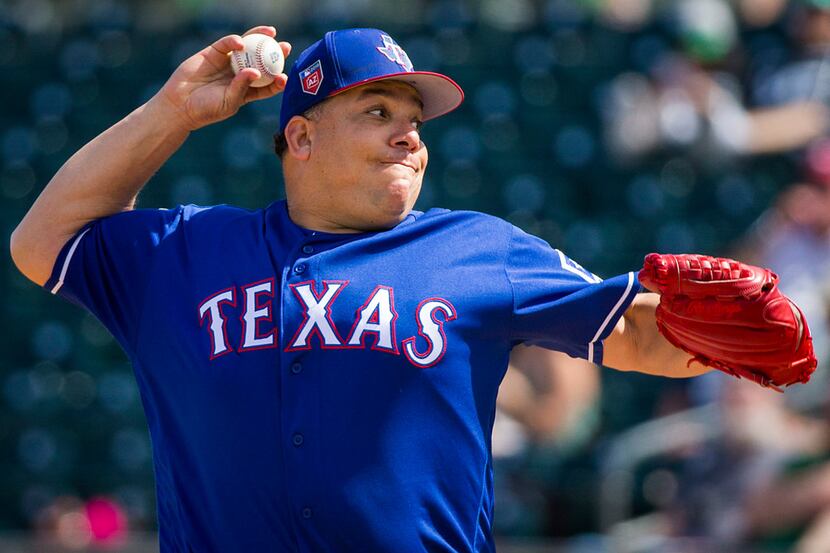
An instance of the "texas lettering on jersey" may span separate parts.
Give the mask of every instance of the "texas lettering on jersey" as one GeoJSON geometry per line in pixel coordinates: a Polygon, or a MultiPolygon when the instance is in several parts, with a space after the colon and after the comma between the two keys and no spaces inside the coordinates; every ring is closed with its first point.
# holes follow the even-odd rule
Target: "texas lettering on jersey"
{"type": "MultiPolygon", "coordinates": [[[[456,310],[450,301],[439,297],[426,298],[418,304],[414,314],[418,329],[418,336],[410,336],[398,342],[396,336],[396,324],[398,314],[395,308],[393,287],[377,285],[362,305],[355,312],[354,321],[345,338],[332,319],[332,310],[339,295],[350,282],[342,280],[322,280],[320,291],[313,280],[289,285],[293,296],[302,310],[303,319],[289,341],[283,346],[286,351],[308,350],[315,346],[324,349],[364,349],[370,341],[371,349],[397,355],[404,355],[409,362],[420,368],[432,367],[442,359],[447,349],[447,339],[443,328],[445,323],[457,318],[456,310]],[[425,346],[419,349],[417,342],[419,336],[425,346]]],[[[243,286],[226,288],[211,295],[199,305],[200,324],[209,334],[211,346],[210,360],[229,353],[279,347],[276,328],[266,333],[261,332],[260,323],[273,321],[275,278],[270,278],[243,286]],[[240,311],[241,332],[238,344],[234,349],[227,328],[228,321],[234,311],[240,311]]]]}

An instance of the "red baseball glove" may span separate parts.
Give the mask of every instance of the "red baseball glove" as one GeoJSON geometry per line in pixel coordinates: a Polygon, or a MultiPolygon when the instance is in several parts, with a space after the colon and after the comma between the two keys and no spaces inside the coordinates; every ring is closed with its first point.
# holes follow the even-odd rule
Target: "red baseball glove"
{"type": "Polygon", "coordinates": [[[729,259],[687,254],[677,255],[652,253],[646,256],[643,269],[639,272],[639,280],[646,287],[661,294],[660,303],[656,311],[658,329],[670,343],[692,355],[694,360],[732,375],[752,380],[763,386],[781,391],[780,386],[808,381],[817,364],[807,323],[800,309],[777,289],[778,276],[769,270],[745,264],[729,259]]]}

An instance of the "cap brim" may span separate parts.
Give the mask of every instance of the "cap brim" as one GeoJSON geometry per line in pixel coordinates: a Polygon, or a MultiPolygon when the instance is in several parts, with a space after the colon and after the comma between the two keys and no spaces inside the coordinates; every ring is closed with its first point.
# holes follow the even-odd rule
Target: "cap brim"
{"type": "Polygon", "coordinates": [[[330,95],[335,95],[354,88],[378,81],[393,80],[404,82],[414,87],[418,92],[423,103],[423,121],[430,120],[446,114],[454,110],[463,102],[464,93],[460,86],[452,79],[442,74],[432,72],[414,71],[389,74],[357,82],[334,91],[330,95]]]}

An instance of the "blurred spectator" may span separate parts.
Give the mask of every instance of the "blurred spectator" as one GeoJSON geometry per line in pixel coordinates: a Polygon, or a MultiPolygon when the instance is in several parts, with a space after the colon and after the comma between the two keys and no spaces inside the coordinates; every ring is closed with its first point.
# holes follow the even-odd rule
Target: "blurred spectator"
{"type": "Polygon", "coordinates": [[[779,19],[787,8],[790,0],[735,0],[734,4],[742,22],[752,28],[762,28],[771,26],[779,19]]]}
{"type": "Polygon", "coordinates": [[[807,467],[791,467],[778,477],[762,486],[748,497],[745,515],[747,533],[756,536],[766,536],[768,541],[784,545],[788,551],[796,553],[825,553],[830,542],[830,463],[826,460],[829,452],[825,449],[821,461],[816,464],[815,460],[802,461],[807,467]]]}
{"type": "Polygon", "coordinates": [[[744,507],[750,495],[775,477],[790,460],[807,455],[815,455],[826,446],[826,425],[821,421],[804,417],[788,407],[784,395],[775,393],[747,381],[723,377],[718,405],[719,421],[722,431],[720,438],[706,445],[687,460],[681,473],[678,500],[670,510],[675,534],[683,536],[702,536],[715,541],[721,547],[740,545],[752,533],[744,507]]]}
{"type": "Polygon", "coordinates": [[[758,104],[772,106],[808,101],[815,101],[830,105],[830,25],[830,3],[825,0],[796,0],[792,4],[787,23],[788,32],[795,45],[793,60],[789,60],[776,70],[760,74],[756,81],[754,96],[758,104]]]}
{"type": "Polygon", "coordinates": [[[58,545],[69,550],[88,550],[92,547],[104,547],[115,548],[125,542],[128,528],[125,512],[117,502],[109,498],[99,497],[84,501],[74,496],[65,495],[56,498],[38,513],[35,524],[38,540],[46,544],[58,545]]]}
{"type": "MultiPolygon", "coordinates": [[[[572,358],[562,353],[531,346],[519,345],[511,352],[510,367],[501,385],[497,401],[499,412],[520,424],[528,442],[535,444],[565,443],[576,432],[587,411],[593,408],[599,396],[599,367],[584,360],[572,358]]],[[[493,441],[517,439],[495,435],[493,441]]],[[[510,450],[505,448],[502,452],[506,453],[510,450]]]]}
{"type": "MultiPolygon", "coordinates": [[[[679,451],[662,451],[663,458],[679,467],[673,477],[664,470],[655,471],[646,481],[645,487],[663,486],[662,490],[651,489],[651,495],[667,497],[668,501],[658,513],[619,523],[611,533],[632,543],[629,551],[669,551],[680,553],[711,551],[747,551],[768,551],[774,542],[770,535],[810,507],[797,504],[801,497],[793,497],[791,502],[781,504],[782,512],[769,506],[777,501],[775,493],[779,489],[778,479],[794,462],[828,453],[828,425],[824,419],[807,417],[790,408],[784,394],[779,394],[748,381],[719,376],[715,420],[718,430],[714,437],[679,451]],[[653,549],[656,543],[669,544],[676,545],[653,549]]],[[[797,495],[797,488],[789,490],[797,495]]]]}
{"type": "MultiPolygon", "coordinates": [[[[830,113],[825,105],[811,96],[791,96],[775,103],[775,107],[749,108],[745,106],[743,85],[737,78],[741,68],[733,67],[743,57],[735,13],[725,0],[685,0],[673,4],[674,33],[681,49],[660,54],[649,68],[649,74],[625,73],[613,79],[610,89],[610,104],[607,110],[607,139],[613,152],[622,160],[636,158],[658,150],[682,149],[707,163],[723,161],[735,155],[764,154],[794,150],[823,135],[830,127],[830,113]]],[[[826,17],[826,13],[820,9],[817,17],[826,17]]]]}
{"type": "MultiPolygon", "coordinates": [[[[548,510],[552,489],[561,477],[560,468],[582,451],[597,430],[600,383],[599,367],[584,360],[572,358],[562,353],[531,346],[519,345],[511,352],[510,365],[499,391],[492,447],[496,472],[496,530],[503,535],[545,535],[551,531],[548,510]]],[[[567,517],[561,511],[556,514],[562,521],[567,517]]]]}
{"type": "MultiPolygon", "coordinates": [[[[783,192],[772,207],[759,218],[748,233],[736,256],[758,265],[770,267],[781,277],[781,289],[801,307],[810,325],[815,349],[821,365],[830,351],[830,242],[830,140],[822,140],[810,147],[804,156],[803,179],[795,183],[783,192]]],[[[812,398],[808,403],[813,404],[826,402],[827,371],[817,371],[815,385],[796,391],[797,395],[812,398]]]]}
{"type": "Polygon", "coordinates": [[[640,29],[649,22],[653,14],[654,9],[653,0],[605,0],[599,3],[598,12],[601,20],[608,25],[623,30],[631,32],[640,29]]]}

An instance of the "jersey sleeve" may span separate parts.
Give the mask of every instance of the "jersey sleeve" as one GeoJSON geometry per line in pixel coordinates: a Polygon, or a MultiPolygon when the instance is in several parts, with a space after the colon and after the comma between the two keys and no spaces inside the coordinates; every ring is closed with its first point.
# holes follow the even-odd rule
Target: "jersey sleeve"
{"type": "Polygon", "coordinates": [[[120,213],[91,222],[65,244],[56,260],[52,274],[43,287],[52,293],[84,307],[96,316],[113,335],[127,352],[131,352],[135,333],[141,317],[147,285],[159,250],[179,229],[184,207],[173,209],[140,209],[120,213]]]}
{"type": "Polygon", "coordinates": [[[605,280],[598,277],[544,241],[514,227],[506,264],[506,273],[513,291],[512,338],[514,342],[540,346],[583,358],[598,364],[602,363],[603,350],[602,341],[607,338],[641,288],[633,272],[605,280]]]}

